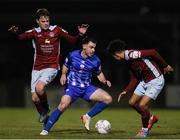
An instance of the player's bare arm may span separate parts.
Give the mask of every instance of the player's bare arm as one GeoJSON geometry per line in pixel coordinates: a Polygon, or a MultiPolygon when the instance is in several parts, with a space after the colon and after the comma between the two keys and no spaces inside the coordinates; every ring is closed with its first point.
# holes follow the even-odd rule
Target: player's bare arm
{"type": "Polygon", "coordinates": [[[67,71],[68,73],[68,68],[64,65],[63,64],[62,71],[62,72],[60,80],[60,84],[63,86],[66,82],[67,78],[66,77],[67,71]]]}
{"type": "Polygon", "coordinates": [[[104,74],[101,72],[97,77],[100,82],[101,82],[109,87],[111,87],[111,82],[105,78],[104,74]]]}

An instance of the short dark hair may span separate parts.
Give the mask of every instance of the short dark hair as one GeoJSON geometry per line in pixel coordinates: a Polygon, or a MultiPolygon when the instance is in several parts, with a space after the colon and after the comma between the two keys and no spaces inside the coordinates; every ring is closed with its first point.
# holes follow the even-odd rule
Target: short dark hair
{"type": "Polygon", "coordinates": [[[81,42],[81,45],[89,43],[90,41],[96,44],[97,44],[97,42],[94,38],[86,36],[86,37],[83,38],[81,42]]]}
{"type": "Polygon", "coordinates": [[[113,53],[121,51],[125,50],[126,46],[127,46],[125,42],[119,39],[114,39],[116,40],[112,40],[107,47],[107,51],[111,54],[115,54],[113,53]]]}
{"type": "Polygon", "coordinates": [[[40,19],[41,16],[48,16],[49,17],[50,16],[50,12],[45,8],[40,8],[42,9],[38,9],[36,12],[36,19],[40,19]]]}

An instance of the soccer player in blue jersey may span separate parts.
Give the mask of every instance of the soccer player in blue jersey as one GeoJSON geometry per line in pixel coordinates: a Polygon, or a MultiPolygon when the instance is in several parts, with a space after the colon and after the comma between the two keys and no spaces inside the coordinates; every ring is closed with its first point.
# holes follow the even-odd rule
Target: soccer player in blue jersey
{"type": "Polygon", "coordinates": [[[65,85],[67,81],[67,86],[62,97],[59,105],[54,111],[49,118],[49,119],[44,128],[40,134],[41,135],[48,135],[49,132],[52,127],[65,110],[74,102],[80,97],[81,98],[89,102],[91,101],[95,101],[96,103],[89,112],[84,115],[81,116],[81,121],[83,122],[85,129],[89,131],[90,130],[89,126],[91,118],[92,118],[103,110],[108,107],[108,105],[112,102],[112,98],[106,91],[91,84],[91,80],[93,72],[94,73],[98,74],[97,75],[98,80],[109,87],[111,87],[111,82],[106,79],[101,69],[101,64],[100,60],[96,54],[94,54],[95,52],[96,43],[98,42],[92,38],[87,37],[82,40],[82,49],[71,52],[66,59],[64,64],[62,68],[62,74],[60,80],[61,85],[65,85]]]}

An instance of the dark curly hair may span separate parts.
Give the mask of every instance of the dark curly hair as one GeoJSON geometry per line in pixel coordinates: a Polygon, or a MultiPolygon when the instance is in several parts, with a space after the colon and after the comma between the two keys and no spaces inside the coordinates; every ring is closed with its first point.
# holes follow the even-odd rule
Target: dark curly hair
{"type": "Polygon", "coordinates": [[[114,39],[116,40],[113,40],[108,44],[107,49],[108,52],[113,55],[116,51],[117,52],[125,50],[126,46],[127,46],[125,42],[119,39],[114,39]]]}

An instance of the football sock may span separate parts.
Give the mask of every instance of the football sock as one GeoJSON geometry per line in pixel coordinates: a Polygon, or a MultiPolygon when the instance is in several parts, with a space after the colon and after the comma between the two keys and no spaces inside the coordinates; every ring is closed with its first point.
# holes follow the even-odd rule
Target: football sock
{"type": "Polygon", "coordinates": [[[142,130],[148,131],[148,128],[142,128],[142,130]]]}
{"type": "Polygon", "coordinates": [[[108,105],[108,104],[101,102],[97,102],[93,107],[87,114],[92,118],[93,117],[102,111],[109,106],[108,105]]]}
{"type": "Polygon", "coordinates": [[[49,132],[52,127],[54,124],[59,118],[62,113],[58,108],[55,110],[54,111],[49,118],[48,121],[45,126],[44,129],[45,130],[49,132]]]}
{"type": "Polygon", "coordinates": [[[41,114],[43,110],[42,104],[39,102],[33,102],[39,114],[41,114]]]}
{"type": "Polygon", "coordinates": [[[49,110],[49,106],[47,98],[47,94],[45,92],[40,98],[42,106],[43,106],[43,109],[49,110]]]}
{"type": "Polygon", "coordinates": [[[150,113],[150,120],[152,120],[154,116],[151,111],[150,113]]]}
{"type": "Polygon", "coordinates": [[[140,114],[141,114],[142,110],[139,106],[138,108],[138,105],[133,105],[135,106],[131,106],[140,114]]]}
{"type": "Polygon", "coordinates": [[[148,109],[147,109],[143,111],[142,112],[142,118],[141,116],[143,127],[145,128],[149,127],[148,126],[150,115],[150,113],[148,109]]]}

